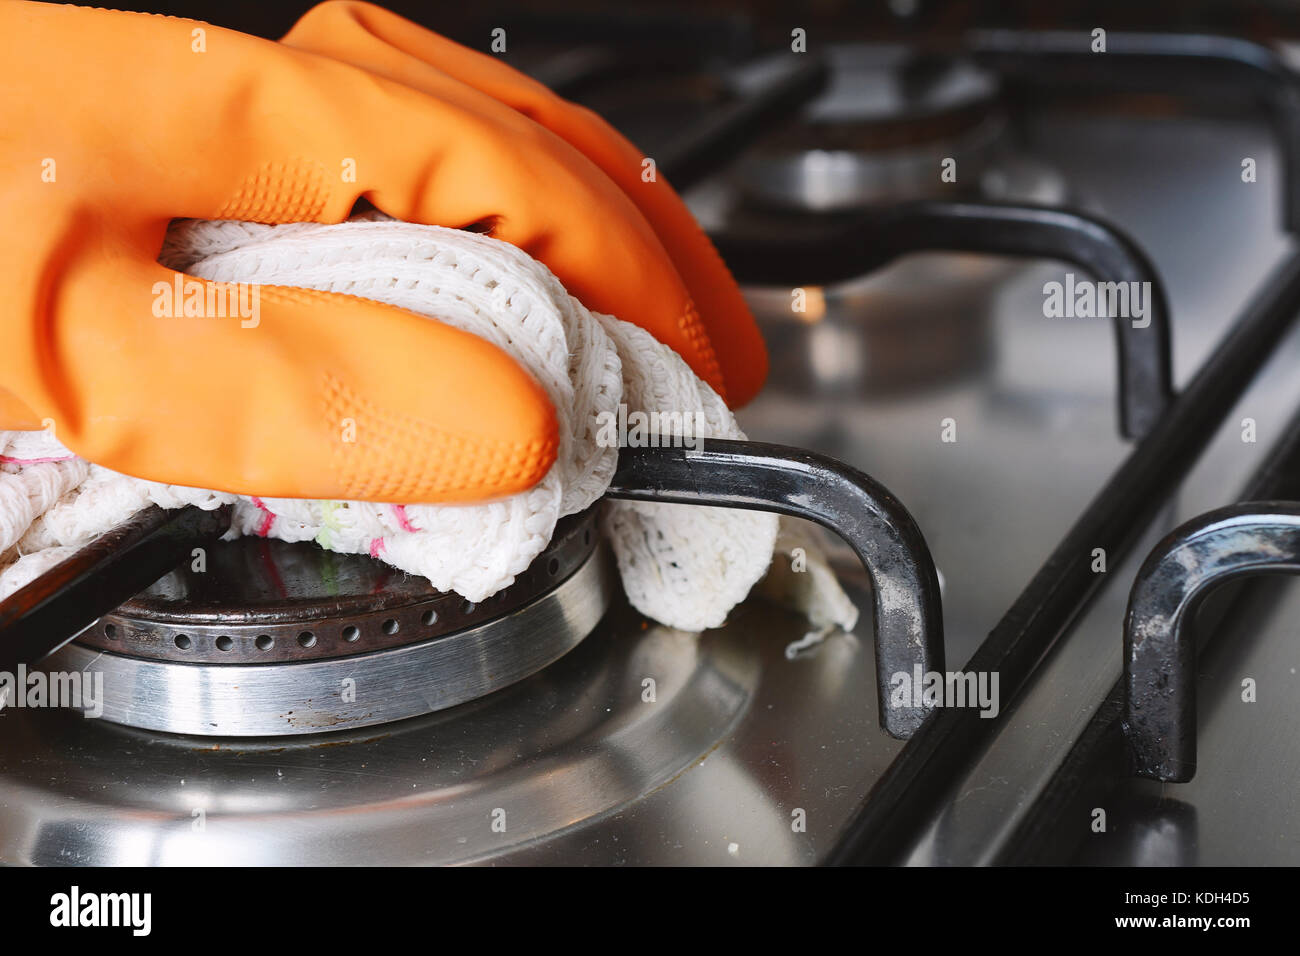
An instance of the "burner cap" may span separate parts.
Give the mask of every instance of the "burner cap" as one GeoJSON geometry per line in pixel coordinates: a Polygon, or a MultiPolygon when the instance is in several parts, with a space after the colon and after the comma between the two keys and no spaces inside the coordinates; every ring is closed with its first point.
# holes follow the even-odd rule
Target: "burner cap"
{"type": "Polygon", "coordinates": [[[778,207],[822,212],[852,208],[878,201],[920,197],[944,190],[939,180],[940,161],[950,156],[960,162],[962,184],[976,185],[1006,124],[1000,106],[1001,85],[998,76],[964,59],[921,54],[902,46],[873,44],[848,44],[830,48],[831,78],[827,90],[806,109],[799,122],[768,139],[756,152],[740,161],[740,181],[748,198],[778,207]]]}
{"type": "Polygon", "coordinates": [[[831,47],[827,55],[831,66],[831,81],[825,92],[809,106],[807,117],[813,123],[847,123],[878,126],[931,121],[976,108],[988,108],[1001,93],[998,76],[966,59],[926,54],[895,45],[844,44],[831,47]]]}

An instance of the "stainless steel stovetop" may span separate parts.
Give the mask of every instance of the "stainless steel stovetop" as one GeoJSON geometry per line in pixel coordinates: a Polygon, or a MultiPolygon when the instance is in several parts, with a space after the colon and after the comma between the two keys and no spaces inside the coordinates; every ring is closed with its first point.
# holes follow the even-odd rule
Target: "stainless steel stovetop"
{"type": "MultiPolygon", "coordinates": [[[[825,862],[888,788],[909,745],[878,728],[870,586],[852,551],[835,551],[836,569],[865,616],[857,631],[799,647],[808,622],[755,597],[719,629],[696,636],[644,621],[617,596],[598,627],[573,650],[535,675],[473,702],[423,717],[341,732],[272,739],[201,738],[124,728],[62,712],[0,709],[0,861],[45,864],[427,863],[776,864],[825,862]]],[[[844,284],[803,283],[812,312],[791,315],[791,283],[748,288],[769,340],[780,343],[769,388],[740,416],[749,437],[827,453],[865,471],[899,496],[924,532],[942,580],[947,667],[957,670],[973,657],[1136,443],[1117,431],[1115,338],[1107,320],[1045,318],[1043,285],[1083,269],[1043,260],[923,251],[844,284]]],[[[962,760],[925,792],[924,809],[898,827],[885,858],[919,864],[985,863],[1027,857],[1063,862],[1300,863],[1296,696],[1300,653],[1287,624],[1300,589],[1275,581],[1227,614],[1199,672],[1201,764],[1191,784],[1136,782],[1119,772],[1104,793],[1110,827],[1097,835],[1053,795],[1122,673],[1124,610],[1135,574],[1156,539],[1185,520],[1236,500],[1300,404],[1300,331],[1290,327],[1218,425],[1175,493],[1150,503],[1155,517],[1126,553],[1108,564],[1088,602],[962,760]],[[1239,702],[1242,677],[1259,681],[1258,704],[1239,702]],[[1254,419],[1258,441],[1242,441],[1244,418],[1254,419]],[[1052,837],[1026,839],[1032,824],[1052,837]]],[[[1279,226],[1281,157],[1267,122],[1240,109],[1145,104],[1051,99],[1006,105],[994,146],[977,136],[979,183],[952,196],[1076,209],[1113,223],[1147,252],[1170,300],[1174,389],[1180,392],[1214,353],[1270,270],[1295,252],[1279,226]],[[1242,157],[1257,161],[1257,182],[1241,182],[1242,157]]],[[[708,229],[723,232],[743,227],[755,168],[743,160],[727,172],[702,179],[688,196],[708,229]]],[[[790,150],[789,133],[749,152],[790,150]]],[[[791,210],[772,210],[763,213],[782,228],[791,210]]],[[[894,163],[891,175],[916,175],[907,163],[894,163]]]]}
{"type": "MultiPolygon", "coordinates": [[[[1043,318],[1043,283],[1061,280],[1072,267],[1041,263],[1025,269],[996,292],[990,363],[965,381],[915,394],[815,404],[769,390],[741,418],[750,433],[815,448],[855,463],[897,491],[924,531],[943,579],[946,644],[950,668],[969,659],[1130,449],[1115,429],[1115,364],[1109,329],[1097,320],[1043,318]],[[940,441],[941,420],[957,420],[958,442],[940,441]]],[[[1132,235],[1152,257],[1171,299],[1175,386],[1184,386],[1226,333],[1253,292],[1293,247],[1277,226],[1279,161],[1266,126],[1237,118],[1121,116],[1048,111],[1027,122],[1027,149],[1062,172],[1083,208],[1099,213],[1132,235]],[[1262,175],[1249,187],[1238,176],[1242,156],[1256,157],[1262,175]]],[[[1000,723],[992,742],[951,782],[930,822],[910,841],[901,858],[915,864],[977,864],[996,861],[1016,845],[1018,823],[1028,814],[1121,673],[1123,620],[1131,583],[1149,549],[1165,533],[1201,512],[1231,503],[1283,431],[1299,398],[1300,333],[1292,329],[1214,434],[1206,451],[1126,560],[1108,568],[1102,588],[1000,723]],[[1242,419],[1256,420],[1258,442],[1242,442],[1242,419]]],[[[1072,852],[1053,862],[1260,864],[1300,862],[1300,799],[1294,786],[1299,760],[1294,703],[1300,690],[1300,648],[1290,635],[1286,608],[1300,598],[1296,584],[1271,582],[1284,597],[1276,610],[1255,615],[1220,636],[1232,653],[1201,678],[1201,698],[1230,701],[1206,710],[1198,775],[1191,784],[1127,783],[1106,802],[1112,827],[1106,834],[1092,834],[1086,814],[1067,824],[1078,828],[1072,852]],[[1270,688],[1255,705],[1235,703],[1241,678],[1253,675],[1270,688]]]]}

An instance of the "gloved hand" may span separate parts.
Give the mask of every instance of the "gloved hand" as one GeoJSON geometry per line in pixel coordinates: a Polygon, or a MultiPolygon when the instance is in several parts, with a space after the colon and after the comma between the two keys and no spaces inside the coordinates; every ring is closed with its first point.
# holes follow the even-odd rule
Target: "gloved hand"
{"type": "MultiPolygon", "coordinates": [[[[673,279],[656,275],[664,263],[618,260],[598,223],[591,247],[579,251],[574,261],[553,260],[511,237],[509,222],[504,222],[492,234],[524,248],[543,261],[588,308],[603,311],[643,327],[680,354],[700,376],[735,407],[752,400],[767,376],[767,356],[763,341],[728,269],[681,199],[661,175],[649,184],[642,179],[644,154],[595,113],[566,100],[496,58],[470,50],[375,5],[355,0],[333,0],[319,4],[302,17],[281,42],[295,48],[328,56],[443,100],[480,93],[542,125],[600,169],[587,168],[586,176],[601,178],[600,173],[625,194],[656,233],[690,296],[680,308],[681,289],[668,290],[673,279]],[[668,299],[654,303],[642,299],[642,294],[668,299]],[[583,268],[591,262],[604,262],[606,268],[583,268]]],[[[608,215],[606,211],[572,210],[569,215],[608,215]]],[[[563,229],[578,226],[559,217],[563,229]]]]}
{"type": "Polygon", "coordinates": [[[545,262],[583,303],[641,325],[678,351],[703,378],[736,403],[750,398],[766,374],[763,348],[733,281],[667,184],[640,182],[641,156],[595,117],[562,101],[492,59],[471,53],[372,7],[330,4],[314,11],[280,44],[185,20],[44,4],[0,4],[0,32],[10,40],[0,72],[7,88],[0,128],[0,429],[54,427],[61,441],[86,458],[127,474],[173,483],[267,496],[438,502],[478,500],[522,490],[539,481],[555,458],[555,415],[541,389],[501,351],[471,336],[394,308],[346,296],[266,286],[238,295],[200,284],[206,306],[196,306],[192,279],[175,295],[177,275],[155,263],[168,222],[175,217],[340,222],[360,196],[401,220],[456,226],[491,222],[494,234],[545,262]],[[254,305],[256,316],[210,314],[228,301],[254,305]]]}

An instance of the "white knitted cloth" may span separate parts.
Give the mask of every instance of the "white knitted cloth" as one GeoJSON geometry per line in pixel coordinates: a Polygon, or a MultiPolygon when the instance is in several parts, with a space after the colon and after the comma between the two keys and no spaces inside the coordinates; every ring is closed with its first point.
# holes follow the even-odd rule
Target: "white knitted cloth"
{"type": "MultiPolygon", "coordinates": [[[[604,495],[616,466],[617,448],[598,441],[602,411],[615,415],[621,402],[631,411],[699,413],[696,436],[744,438],[722,398],[697,378],[678,355],[639,328],[584,308],[544,266],[510,244],[459,230],[402,223],[371,215],[338,225],[298,224],[274,226],[225,221],[178,221],[170,231],[160,260],[170,267],[210,280],[295,286],[367,297],[437,319],[486,339],[511,354],[544,388],[556,408],[561,433],[557,462],[537,487],[507,498],[477,505],[414,505],[245,497],[135,479],[80,460],[45,432],[0,432],[0,599],[150,503],[166,507],[235,505],[232,535],[255,534],[291,541],[311,540],[336,552],[367,553],[477,603],[507,586],[547,546],[559,518],[583,510],[604,495]]],[[[718,626],[764,574],[772,558],[779,520],[770,514],[678,505],[612,502],[605,506],[603,530],[611,543],[629,600],[642,613],[671,626],[693,631],[718,626]]],[[[822,573],[816,595],[796,601],[818,618],[852,628],[857,613],[830,576],[822,573]]]]}

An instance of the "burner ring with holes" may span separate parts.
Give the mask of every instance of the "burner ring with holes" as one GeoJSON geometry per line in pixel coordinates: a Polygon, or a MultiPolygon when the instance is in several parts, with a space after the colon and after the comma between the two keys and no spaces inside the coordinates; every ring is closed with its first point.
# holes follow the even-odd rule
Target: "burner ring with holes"
{"type": "Polygon", "coordinates": [[[508,588],[476,606],[365,556],[336,554],[308,545],[247,538],[211,547],[205,570],[178,569],[98,622],[45,660],[48,671],[85,672],[104,681],[96,696],[104,721],[143,729],[204,736],[255,737],[306,734],[365,727],[429,713],[472,701],[533,675],[574,648],[596,628],[617,590],[611,554],[596,533],[597,506],[560,522],[550,544],[508,588]]]}
{"type": "Polygon", "coordinates": [[[366,556],[330,552],[310,544],[246,537],[210,548],[198,570],[192,565],[178,568],[80,634],[75,643],[102,651],[152,660],[192,664],[266,664],[338,658],[432,640],[520,609],[573,574],[592,552],[597,535],[597,506],[559,521],[550,544],[510,586],[476,605],[456,594],[434,590],[426,580],[403,573],[366,556]]]}

